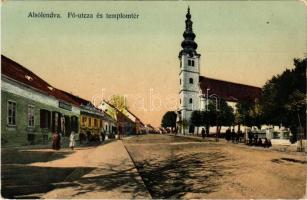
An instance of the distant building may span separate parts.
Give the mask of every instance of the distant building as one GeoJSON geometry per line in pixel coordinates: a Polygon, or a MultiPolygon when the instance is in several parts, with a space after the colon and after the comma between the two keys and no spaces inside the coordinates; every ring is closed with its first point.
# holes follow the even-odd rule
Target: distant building
{"type": "Polygon", "coordinates": [[[145,126],[141,120],[129,110],[127,109],[125,109],[122,113],[125,115],[135,123],[135,134],[140,134],[145,132],[145,126]]]}
{"type": "Polygon", "coordinates": [[[196,110],[206,110],[206,106],[210,100],[216,103],[217,108],[220,100],[223,99],[231,106],[235,108],[236,102],[249,99],[250,100],[255,100],[259,98],[261,94],[261,88],[252,86],[209,78],[200,75],[200,54],[198,54],[196,50],[198,46],[194,40],[196,36],[192,28],[193,23],[191,20],[190,8],[186,14],[185,26],[185,30],[183,34],[184,39],[181,44],[182,49],[179,54],[180,65],[179,82],[180,86],[179,97],[180,105],[178,112],[177,123],[186,123],[186,126],[181,126],[180,133],[194,132],[194,128],[190,123],[191,113],[196,110]]]}
{"type": "Polygon", "coordinates": [[[100,109],[107,113],[117,122],[117,132],[119,137],[122,137],[130,135],[136,134],[136,123],[131,119],[124,114],[116,108],[110,103],[104,100],[103,100],[98,107],[100,109]]]}
{"type": "Polygon", "coordinates": [[[60,132],[64,137],[69,135],[72,130],[78,133],[80,111],[79,104],[60,90],[52,86],[32,72],[21,65],[2,55],[1,59],[1,137],[2,145],[24,145],[31,144],[48,143],[50,140],[52,132],[60,132]]]}
{"type": "Polygon", "coordinates": [[[64,93],[69,96],[80,105],[80,132],[88,137],[88,141],[91,137],[92,139],[93,140],[99,138],[101,135],[101,133],[105,134],[107,137],[112,134],[115,134],[116,130],[116,121],[104,111],[94,106],[91,102],[80,97],[64,91],[61,91],[64,93]]]}

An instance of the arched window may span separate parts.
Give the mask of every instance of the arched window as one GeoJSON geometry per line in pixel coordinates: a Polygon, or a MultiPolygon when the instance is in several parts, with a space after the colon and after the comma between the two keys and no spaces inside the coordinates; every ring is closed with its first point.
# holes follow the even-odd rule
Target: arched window
{"type": "Polygon", "coordinates": [[[189,81],[190,84],[193,84],[193,78],[190,78],[189,81]]]}
{"type": "Polygon", "coordinates": [[[180,80],[180,86],[181,84],[181,78],[180,80]]]}
{"type": "Polygon", "coordinates": [[[181,98],[180,100],[180,105],[181,103],[181,98]]]}
{"type": "Polygon", "coordinates": [[[191,105],[193,101],[192,102],[192,98],[191,99],[190,97],[189,102],[191,105]]]}

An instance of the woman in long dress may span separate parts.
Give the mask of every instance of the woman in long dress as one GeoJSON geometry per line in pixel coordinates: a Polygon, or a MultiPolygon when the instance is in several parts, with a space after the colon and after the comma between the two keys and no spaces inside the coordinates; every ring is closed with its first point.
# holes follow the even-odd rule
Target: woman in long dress
{"type": "Polygon", "coordinates": [[[70,140],[69,147],[73,150],[74,150],[75,142],[75,134],[73,130],[70,135],[70,140]]]}

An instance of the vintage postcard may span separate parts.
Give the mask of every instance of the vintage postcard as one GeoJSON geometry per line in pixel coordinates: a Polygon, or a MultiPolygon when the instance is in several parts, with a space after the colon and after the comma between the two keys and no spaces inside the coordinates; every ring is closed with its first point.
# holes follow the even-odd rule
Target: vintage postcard
{"type": "Polygon", "coordinates": [[[3,0],[1,8],[1,196],[6,199],[231,199],[306,199],[307,162],[306,115],[307,5],[305,0],[289,1],[78,1],[3,0]]]}

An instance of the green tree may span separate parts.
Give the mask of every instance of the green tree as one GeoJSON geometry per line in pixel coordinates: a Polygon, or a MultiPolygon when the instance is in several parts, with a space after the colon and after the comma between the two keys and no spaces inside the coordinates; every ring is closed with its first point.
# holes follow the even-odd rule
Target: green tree
{"type": "Polygon", "coordinates": [[[212,103],[210,102],[208,106],[208,111],[202,111],[201,114],[202,123],[200,123],[204,126],[205,126],[207,134],[209,134],[210,127],[215,125],[216,123],[217,115],[216,110],[216,106],[212,103]]]}
{"type": "Polygon", "coordinates": [[[295,135],[297,127],[303,127],[304,134],[306,134],[306,121],[305,119],[306,115],[305,111],[306,111],[306,63],[307,58],[302,59],[294,59],[294,67],[292,70],[288,69],[283,72],[282,74],[274,76],[264,85],[262,95],[260,102],[260,105],[263,116],[264,122],[267,124],[278,125],[282,124],[291,128],[291,130],[295,135]]]}
{"type": "Polygon", "coordinates": [[[198,136],[199,126],[203,125],[202,124],[202,116],[201,111],[193,111],[191,115],[191,117],[190,121],[191,125],[195,126],[197,129],[197,134],[198,136]]]}
{"type": "Polygon", "coordinates": [[[216,128],[216,136],[217,142],[219,137],[220,131],[222,126],[229,126],[233,125],[234,121],[234,115],[232,107],[228,106],[228,105],[225,100],[221,99],[220,102],[219,110],[216,110],[216,120],[215,124],[216,128]]]}
{"type": "Polygon", "coordinates": [[[258,105],[256,108],[255,101],[251,99],[249,100],[239,101],[236,105],[236,111],[237,109],[235,116],[235,122],[238,126],[239,131],[241,126],[241,125],[250,126],[248,127],[255,125],[254,122],[257,121],[252,118],[256,117],[254,118],[258,117],[259,112],[258,105]]]}
{"type": "Polygon", "coordinates": [[[173,130],[176,126],[176,120],[177,116],[175,112],[173,111],[168,111],[163,115],[161,123],[161,126],[165,128],[169,128],[170,126],[172,133],[173,131],[173,130]]]}
{"type": "Polygon", "coordinates": [[[229,106],[228,105],[225,100],[220,99],[220,108],[218,112],[217,123],[218,126],[230,126],[234,124],[235,117],[234,114],[233,108],[229,106]]]}

